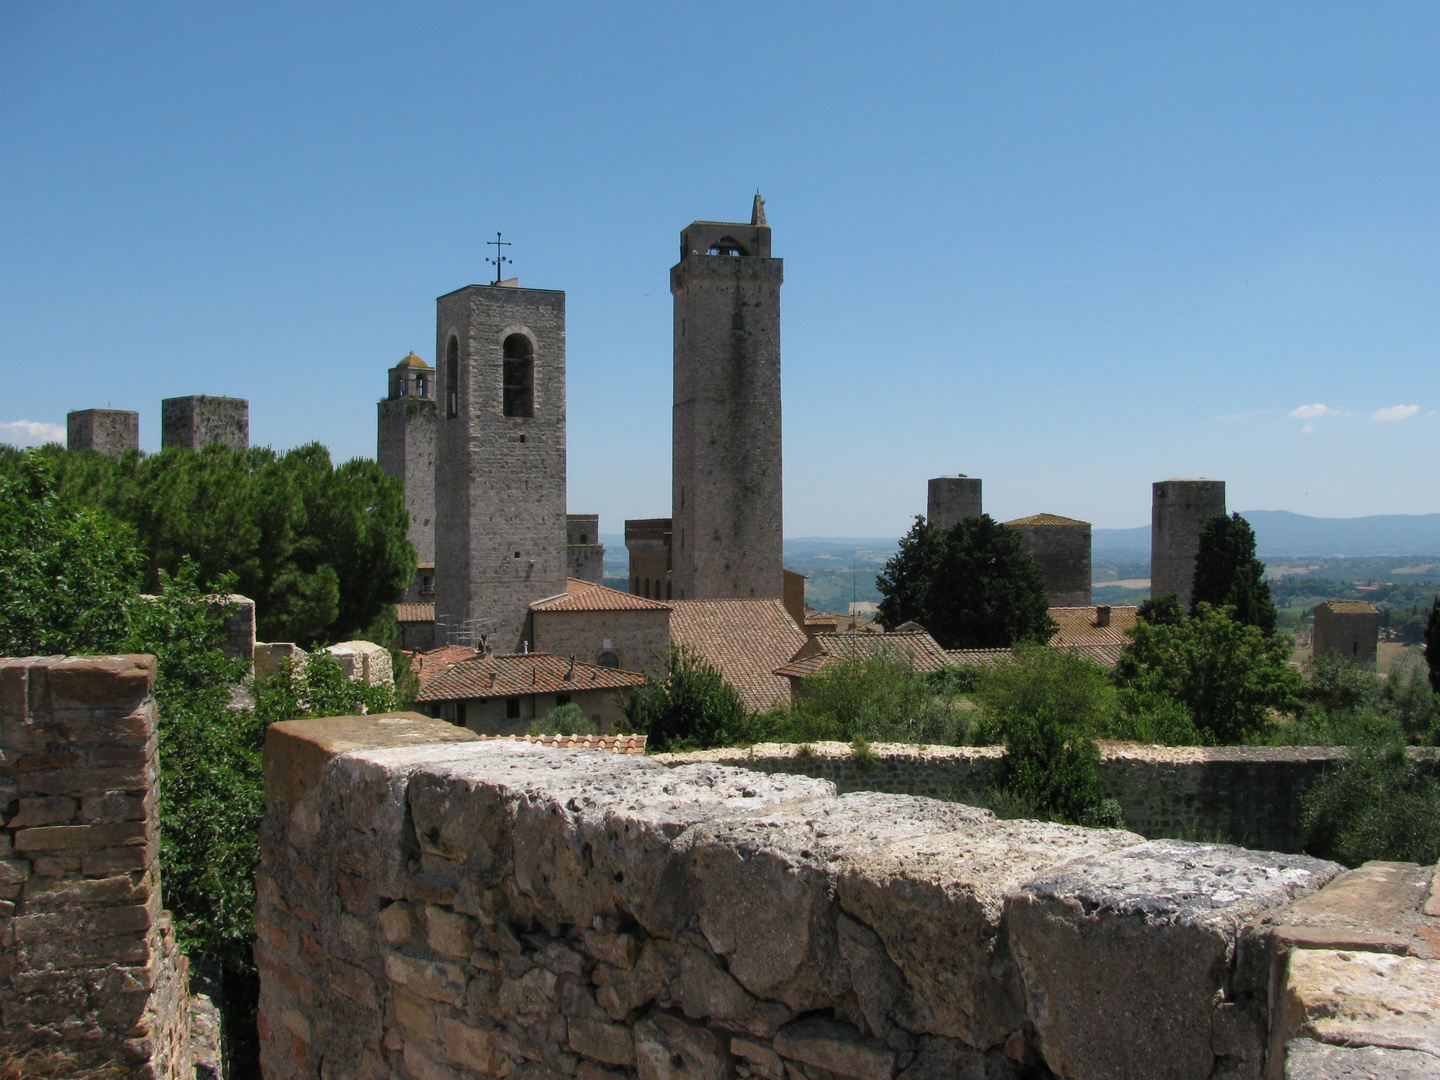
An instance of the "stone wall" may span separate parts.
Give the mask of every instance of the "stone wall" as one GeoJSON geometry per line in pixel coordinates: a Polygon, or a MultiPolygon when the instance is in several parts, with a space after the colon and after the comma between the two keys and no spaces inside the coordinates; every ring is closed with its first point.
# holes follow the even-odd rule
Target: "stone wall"
{"type": "Polygon", "coordinates": [[[536,611],[532,613],[535,651],[562,656],[572,656],[584,663],[597,664],[602,653],[611,652],[618,658],[620,669],[660,674],[670,646],[669,610],[638,610],[634,611],[536,611]]]}
{"type": "MultiPolygon", "coordinates": [[[[1101,741],[1100,775],[1108,796],[1120,802],[1126,827],[1147,837],[1218,840],[1266,850],[1297,852],[1304,846],[1301,798],[1326,768],[1347,752],[1341,747],[1166,747],[1101,741]]],[[[808,746],[761,744],[756,747],[655,755],[655,759],[673,765],[707,762],[736,765],[770,774],[804,775],[830,780],[841,791],[877,791],[953,799],[980,792],[990,783],[994,766],[1005,756],[1003,747],[963,747],[872,744],[869,758],[857,759],[848,743],[819,743],[808,746]]],[[[1437,767],[1436,751],[1416,749],[1410,752],[1437,767]]]]}
{"type": "Polygon", "coordinates": [[[122,1064],[139,1077],[193,1078],[188,1032],[187,962],[178,952],[168,912],[160,910],[156,709],[152,691],[156,663],[150,655],[105,657],[0,659],[0,889],[0,1044],[19,1048],[60,1044],[84,1059],[122,1064]]]}
{"type": "Polygon", "coordinates": [[[454,727],[411,714],[277,723],[266,737],[266,811],[257,879],[262,1060],[268,1080],[323,1076],[439,1080],[478,1076],[591,1080],[979,1080],[983,1077],[1259,1078],[1266,1056],[1274,933],[1294,902],[1322,888],[1341,868],[1315,859],[1177,841],[1146,842],[1134,833],[996,820],[986,811],[902,795],[837,792],[826,780],[764,775],[705,762],[670,768],[648,759],[473,738],[454,727]]]}

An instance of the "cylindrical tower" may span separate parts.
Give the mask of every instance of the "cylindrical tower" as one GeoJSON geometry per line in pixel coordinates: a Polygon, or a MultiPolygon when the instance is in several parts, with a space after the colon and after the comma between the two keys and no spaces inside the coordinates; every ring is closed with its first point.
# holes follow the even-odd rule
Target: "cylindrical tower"
{"type": "Polygon", "coordinates": [[[931,478],[928,482],[927,518],[930,525],[947,531],[963,518],[982,515],[981,479],[969,477],[964,474],[931,478]]]}
{"type": "Polygon", "coordinates": [[[1199,536],[1206,520],[1226,513],[1225,482],[1221,480],[1172,478],[1152,484],[1152,523],[1151,596],[1157,598],[1173,592],[1186,610],[1190,606],[1199,536]]]}

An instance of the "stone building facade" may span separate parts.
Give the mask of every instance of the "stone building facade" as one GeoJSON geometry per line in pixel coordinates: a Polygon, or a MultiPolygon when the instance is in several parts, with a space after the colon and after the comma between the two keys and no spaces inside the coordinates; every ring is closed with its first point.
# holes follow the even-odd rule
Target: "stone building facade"
{"type": "Polygon", "coordinates": [[[138,449],[139,413],[132,411],[101,409],[70,411],[67,415],[67,448],[71,450],[92,449],[107,456],[120,457],[127,451],[138,449]]]}
{"type": "Polygon", "coordinates": [[[782,597],[782,489],[780,307],[783,261],[771,256],[771,234],[757,193],[750,224],[695,221],[682,232],[680,262],[671,269],[671,292],[674,299],[674,378],[672,516],[674,530],[672,592],[674,599],[782,597]]]}
{"type": "Polygon", "coordinates": [[[598,514],[567,514],[567,571],[569,576],[598,585],[603,582],[603,563],[605,548],[599,541],[599,531],[598,514]]]}
{"type": "Polygon", "coordinates": [[[248,401],[244,399],[199,395],[162,400],[162,449],[173,447],[195,450],[218,443],[233,450],[245,450],[249,448],[248,427],[248,401]]]}
{"type": "Polygon", "coordinates": [[[1019,533],[1025,549],[1040,566],[1044,579],[1048,604],[1052,607],[1088,607],[1091,602],[1091,523],[1044,513],[1004,523],[1019,533]]]}
{"type": "Polygon", "coordinates": [[[1211,517],[1226,514],[1225,482],[1221,480],[1172,478],[1152,485],[1152,527],[1151,596],[1156,598],[1172,593],[1178,597],[1182,606],[1187,609],[1190,605],[1199,537],[1205,522],[1211,517]]]}
{"type": "Polygon", "coordinates": [[[1314,613],[1312,656],[1318,657],[1335,651],[1358,665],[1373,667],[1377,661],[1380,615],[1378,609],[1366,601],[1329,601],[1316,606],[1314,613]]]}
{"type": "Polygon", "coordinates": [[[435,592],[437,644],[470,643],[486,633],[497,652],[522,652],[528,637],[528,604],[565,591],[567,575],[565,293],[506,285],[468,286],[437,299],[438,408],[435,485],[435,592]]]}
{"type": "Polygon", "coordinates": [[[931,478],[928,483],[927,504],[927,519],[929,524],[947,531],[963,518],[982,515],[981,478],[958,474],[954,476],[931,478]]]}
{"type": "Polygon", "coordinates": [[[413,351],[388,372],[388,397],[378,403],[377,460],[386,475],[401,479],[404,485],[404,501],[411,522],[407,536],[417,554],[417,573],[403,600],[412,604],[434,599],[435,548],[434,533],[437,408],[435,397],[435,371],[413,351]]]}
{"type": "Polygon", "coordinates": [[[670,604],[572,579],[567,593],[531,604],[535,651],[576,658],[583,662],[605,667],[657,674],[663,673],[670,644],[670,604]]]}
{"type": "Polygon", "coordinates": [[[625,542],[629,558],[630,592],[651,599],[662,600],[672,599],[672,519],[667,518],[651,519],[626,519],[625,524],[625,542]]]}

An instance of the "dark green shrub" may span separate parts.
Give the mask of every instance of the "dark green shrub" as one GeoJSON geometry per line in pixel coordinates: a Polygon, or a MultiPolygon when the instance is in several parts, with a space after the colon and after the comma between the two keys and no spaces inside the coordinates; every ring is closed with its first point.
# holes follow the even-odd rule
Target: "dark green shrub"
{"type": "Polygon", "coordinates": [[[1304,798],[1304,823],[1310,836],[1305,850],[1312,854],[1336,860],[1353,867],[1370,860],[1405,861],[1432,864],[1440,859],[1440,782],[1433,773],[1433,761],[1426,770],[1410,757],[1402,743],[1394,740],[1388,744],[1356,747],[1346,761],[1331,768],[1304,798]]]}
{"type": "Polygon", "coordinates": [[[1004,741],[1009,723],[1047,711],[1066,725],[1092,736],[1110,731],[1117,719],[1119,704],[1117,694],[1105,671],[1083,658],[1044,646],[1024,645],[1015,648],[1014,661],[985,671],[975,695],[983,715],[972,735],[978,744],[1004,741]]]}
{"type": "Polygon", "coordinates": [[[774,714],[766,738],[775,741],[818,741],[827,737],[847,741],[858,737],[867,741],[948,744],[959,742],[966,726],[966,714],[953,700],[936,693],[928,676],[915,670],[905,657],[883,655],[863,658],[837,658],[803,681],[798,699],[786,713],[774,714]]]}
{"type": "Polygon", "coordinates": [[[630,726],[637,732],[647,734],[647,750],[660,752],[743,744],[752,740],[753,727],[738,693],[724,678],[721,672],[688,646],[671,648],[666,660],[667,674],[662,678],[649,676],[626,705],[625,712],[630,726]]]}
{"type": "Polygon", "coordinates": [[[1095,743],[1086,736],[1083,729],[1068,722],[1053,704],[1046,703],[1035,714],[1027,716],[1011,715],[1003,723],[1007,755],[999,769],[998,784],[1016,798],[1034,807],[1045,818],[1071,824],[1080,824],[1100,813],[1105,798],[1096,767],[1098,753],[1095,743]]]}

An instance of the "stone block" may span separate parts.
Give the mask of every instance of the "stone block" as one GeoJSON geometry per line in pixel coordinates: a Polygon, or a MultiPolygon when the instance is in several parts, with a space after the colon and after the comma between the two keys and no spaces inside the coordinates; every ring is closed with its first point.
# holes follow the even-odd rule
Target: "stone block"
{"type": "Polygon", "coordinates": [[[14,834],[14,843],[17,851],[61,851],[69,849],[98,849],[119,846],[145,845],[149,837],[149,827],[147,822],[120,822],[102,824],[45,826],[21,829],[14,834]]]}
{"type": "Polygon", "coordinates": [[[102,768],[64,768],[23,773],[19,780],[19,790],[24,795],[70,795],[81,796],[100,795],[115,791],[141,792],[150,787],[155,779],[155,767],[148,765],[102,768]]]}
{"type": "Polygon", "coordinates": [[[385,969],[390,979],[409,989],[418,996],[446,1003],[460,1008],[464,1008],[466,975],[463,968],[456,963],[430,961],[387,951],[384,957],[385,969]]]}
{"type": "MultiPolygon", "coordinates": [[[[1260,925],[1282,913],[1292,901],[1323,886],[1342,870],[1338,865],[1306,857],[1253,852],[1224,845],[1155,841],[1077,863],[1025,885],[1007,900],[1005,918],[1024,980],[1030,1016],[1046,1063],[1062,1075],[1204,1080],[1218,1065],[1212,1038],[1216,1000],[1253,1000],[1254,1008],[1263,1011],[1268,955],[1260,925]]],[[[1261,1060],[1264,1041],[1246,1050],[1246,1057],[1261,1060]]]]}
{"type": "Polygon", "coordinates": [[[1440,1059],[1440,961],[1385,954],[1331,950],[1297,949],[1291,955],[1280,1033],[1284,1039],[1309,1038],[1320,1042],[1420,1051],[1440,1059]]]}
{"type": "Polygon", "coordinates": [[[665,1013],[656,1013],[635,1024],[636,1069],[641,1080],[725,1080],[730,1070],[730,1056],[717,1034],[709,1029],[689,1024],[665,1013]]]}
{"type": "Polygon", "coordinates": [[[439,1022],[440,1043],[451,1062],[475,1073],[493,1075],[498,1067],[493,1032],[473,1027],[448,1017],[442,1017],[439,1022]]]}
{"type": "Polygon", "coordinates": [[[1300,1038],[1287,1045],[1284,1080],[1440,1080],[1440,1058],[1424,1052],[1371,1046],[1353,1047],[1333,1045],[1300,1038]]]}
{"type": "Polygon", "coordinates": [[[896,1053],[884,1043],[864,1036],[851,1025],[832,1020],[813,1018],[798,1021],[781,1029],[773,1041],[773,1049],[780,1057],[799,1061],[854,1080],[892,1080],[896,1069],[896,1053]]]}
{"type": "Polygon", "coordinates": [[[635,1064],[634,1040],[629,1028],[622,1025],[578,1017],[571,1017],[568,1022],[568,1043],[573,1050],[586,1057],[611,1065],[627,1066],[635,1064]]]}
{"type": "Polygon", "coordinates": [[[84,851],[80,858],[80,869],[86,877],[102,877],[116,874],[143,870],[154,863],[157,854],[153,842],[144,846],[132,846],[84,851]]]}
{"type": "Polygon", "coordinates": [[[149,655],[121,655],[96,657],[66,657],[49,666],[49,686],[56,702],[74,702],[86,705],[109,705],[143,698],[151,692],[156,670],[156,659],[149,655]]]}

